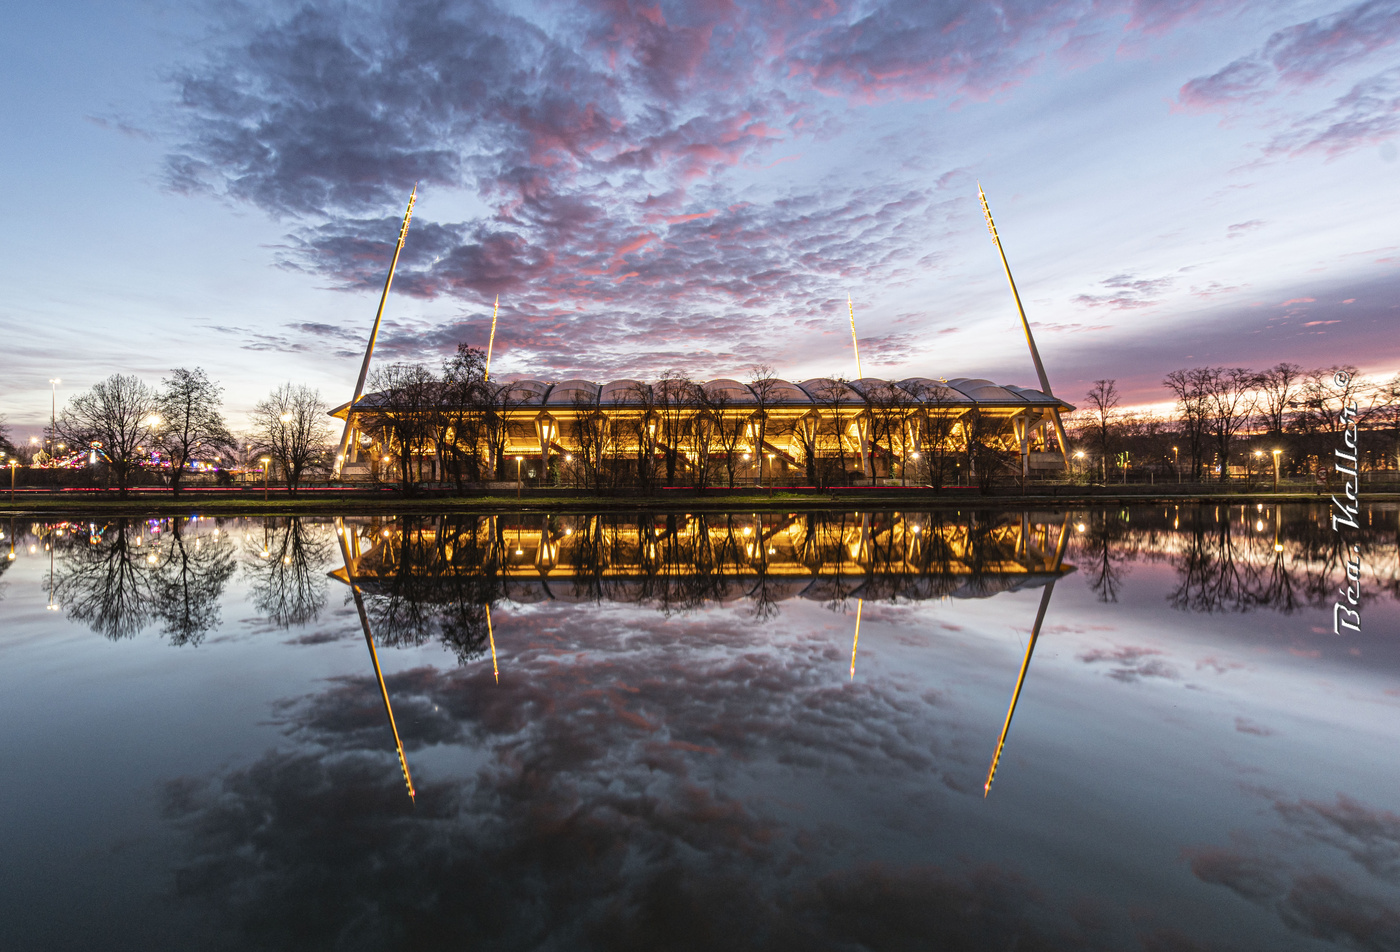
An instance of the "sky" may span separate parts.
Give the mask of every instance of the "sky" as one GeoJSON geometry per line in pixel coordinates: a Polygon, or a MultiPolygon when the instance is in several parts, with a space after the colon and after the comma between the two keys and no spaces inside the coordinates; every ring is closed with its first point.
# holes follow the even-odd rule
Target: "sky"
{"type": "Polygon", "coordinates": [[[794,381],[827,374],[855,377],[846,302],[853,301],[865,376],[968,376],[1036,386],[1015,307],[976,200],[984,187],[1056,395],[1076,403],[1096,378],[1116,378],[1127,403],[1163,401],[1162,376],[1185,366],[1351,365],[1384,377],[1400,369],[1400,236],[1400,0],[1350,3],[1131,0],[686,2],[169,3],[50,1],[0,11],[0,214],[1,340],[0,412],[21,435],[45,422],[51,407],[116,371],[157,383],[175,367],[202,366],[223,385],[231,423],[282,381],[306,382],[333,405],[349,399],[409,191],[419,194],[374,360],[439,362],[460,344],[486,346],[494,298],[501,297],[492,373],[547,379],[653,377],[667,370],[743,379],[759,363],[794,381]]]}

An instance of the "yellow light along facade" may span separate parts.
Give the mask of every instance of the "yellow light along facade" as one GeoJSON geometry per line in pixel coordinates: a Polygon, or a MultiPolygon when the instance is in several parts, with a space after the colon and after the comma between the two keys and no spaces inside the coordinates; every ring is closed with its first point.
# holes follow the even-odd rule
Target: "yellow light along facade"
{"type": "MultiPolygon", "coordinates": [[[[973,446],[995,447],[1020,475],[1064,469],[1066,461],[1056,436],[1060,415],[1074,406],[1041,391],[974,378],[913,377],[895,381],[867,377],[851,381],[816,378],[794,383],[779,378],[747,383],[725,377],[698,384],[624,379],[601,383],[580,379],[548,380],[525,378],[485,386],[487,396],[474,408],[487,428],[499,428],[489,451],[481,452],[485,479],[516,480],[514,457],[539,474],[553,470],[557,483],[586,483],[580,474],[673,455],[675,485],[724,484],[728,472],[702,481],[698,469],[736,470],[738,482],[804,484],[819,466],[840,471],[825,484],[852,482],[919,485],[930,482],[934,465],[974,478],[977,461],[970,452],[973,446]]],[[[395,451],[388,418],[401,411],[383,393],[369,393],[351,407],[347,403],[330,412],[355,430],[343,472],[347,479],[369,478],[376,462],[395,451]]],[[[426,478],[443,479],[438,452],[419,462],[426,478]]]]}

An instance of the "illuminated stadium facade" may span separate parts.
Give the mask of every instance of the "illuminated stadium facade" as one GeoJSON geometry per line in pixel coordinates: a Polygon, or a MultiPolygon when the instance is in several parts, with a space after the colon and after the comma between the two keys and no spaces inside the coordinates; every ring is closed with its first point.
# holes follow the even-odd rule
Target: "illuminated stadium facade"
{"type": "MultiPolygon", "coordinates": [[[[368,477],[386,453],[396,454],[394,418],[407,412],[448,417],[438,423],[451,453],[470,453],[481,479],[513,480],[534,474],[531,483],[614,484],[628,476],[670,485],[894,483],[920,485],[976,476],[979,464],[1022,475],[1063,468],[1065,459],[1056,437],[1057,415],[1074,408],[1045,392],[970,378],[936,379],[917,377],[894,381],[865,378],[853,382],[818,378],[795,383],[780,379],[688,381],[669,379],[656,382],[519,379],[487,386],[473,405],[404,410],[383,393],[368,393],[357,402],[343,472],[348,479],[368,477]]],[[[425,479],[444,479],[442,438],[414,453],[425,479]]],[[[331,412],[346,419],[349,404],[331,412]]]]}

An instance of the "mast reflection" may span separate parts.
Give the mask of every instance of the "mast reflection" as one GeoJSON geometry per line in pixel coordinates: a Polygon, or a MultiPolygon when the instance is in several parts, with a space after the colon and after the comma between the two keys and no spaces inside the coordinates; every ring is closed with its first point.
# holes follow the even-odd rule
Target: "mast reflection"
{"type": "Polygon", "coordinates": [[[386,713],[393,736],[399,762],[410,798],[416,802],[416,794],[393,712],[390,698],[379,661],[362,593],[352,572],[352,558],[348,532],[342,518],[336,518],[336,531],[344,561],[344,579],[336,572],[333,576],[349,585],[380,689],[386,713]]]}
{"type": "MultiPolygon", "coordinates": [[[[1028,641],[1026,650],[984,786],[984,797],[988,797],[1004,747],[1044,619],[1054,588],[1055,578],[1051,578],[1045,585],[1028,641]]],[[[1058,568],[1062,563],[1067,543],[1068,519],[1062,525],[1053,563],[1058,568]]]]}

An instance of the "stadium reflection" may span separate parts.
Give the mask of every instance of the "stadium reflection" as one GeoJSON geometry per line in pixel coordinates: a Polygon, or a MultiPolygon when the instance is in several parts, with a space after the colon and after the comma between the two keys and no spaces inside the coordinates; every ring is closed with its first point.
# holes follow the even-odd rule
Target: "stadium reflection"
{"type": "Polygon", "coordinates": [[[125,947],[392,948],[1012,948],[1384,948],[1393,930],[1392,875],[1370,847],[1396,839],[1394,680],[1399,673],[1396,509],[1371,506],[1362,538],[1367,630],[1339,639],[1324,624],[1341,557],[1323,507],[1249,505],[1051,511],[451,515],[37,521],[7,527],[0,590],[10,634],[4,707],[16,775],[56,778],[31,796],[21,790],[0,826],[22,867],[51,878],[19,883],[0,906],[29,948],[58,920],[97,948],[107,933],[128,937],[125,947]]]}

